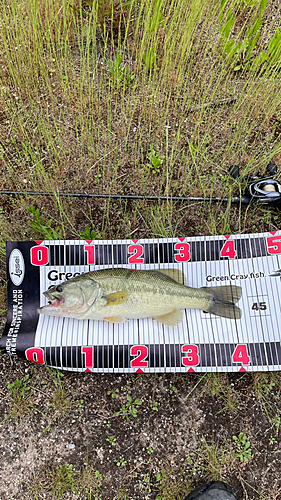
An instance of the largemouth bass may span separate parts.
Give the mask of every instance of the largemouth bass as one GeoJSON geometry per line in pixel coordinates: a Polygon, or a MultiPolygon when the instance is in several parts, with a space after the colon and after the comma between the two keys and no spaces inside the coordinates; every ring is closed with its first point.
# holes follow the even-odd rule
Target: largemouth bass
{"type": "Polygon", "coordinates": [[[180,323],[183,317],[182,309],[190,308],[197,309],[230,319],[241,319],[241,309],[234,304],[241,298],[241,287],[235,285],[195,288],[184,286],[184,275],[177,269],[143,270],[133,270],[122,268],[115,268],[88,272],[53,287],[43,293],[49,301],[48,305],[36,309],[39,314],[80,319],[86,319],[103,320],[120,323],[130,319],[152,318],[165,325],[174,326],[180,323]]]}

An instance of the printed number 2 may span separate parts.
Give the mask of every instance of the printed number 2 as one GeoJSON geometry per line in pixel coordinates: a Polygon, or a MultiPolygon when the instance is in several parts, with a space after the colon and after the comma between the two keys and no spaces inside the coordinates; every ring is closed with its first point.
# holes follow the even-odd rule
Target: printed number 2
{"type": "Polygon", "coordinates": [[[237,345],[232,356],[232,361],[235,363],[241,363],[244,365],[248,365],[250,361],[250,358],[248,354],[247,345],[245,344],[240,344],[238,345],[237,345]]]}
{"type": "Polygon", "coordinates": [[[143,345],[139,345],[137,346],[132,346],[130,352],[131,356],[136,356],[131,362],[131,367],[147,367],[148,365],[148,361],[144,359],[148,356],[148,350],[147,346],[143,345]]]}
{"type": "Polygon", "coordinates": [[[182,347],[182,352],[187,354],[186,355],[186,356],[182,358],[182,362],[184,366],[196,366],[199,364],[199,360],[198,349],[197,345],[185,345],[183,346],[182,347]]]}
{"type": "Polygon", "coordinates": [[[128,263],[133,264],[139,264],[144,262],[144,258],[142,258],[143,252],[143,246],[141,245],[130,245],[128,248],[128,254],[134,254],[130,256],[128,260],[128,263]]]}

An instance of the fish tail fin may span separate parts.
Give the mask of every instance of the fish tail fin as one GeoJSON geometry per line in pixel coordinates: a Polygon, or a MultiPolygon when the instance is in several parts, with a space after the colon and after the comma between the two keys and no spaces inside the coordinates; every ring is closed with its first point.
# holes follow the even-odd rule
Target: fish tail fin
{"type": "Polygon", "coordinates": [[[235,305],[240,299],[242,295],[242,290],[240,286],[228,285],[229,286],[207,287],[201,287],[206,291],[210,292],[213,297],[210,302],[207,312],[223,317],[231,319],[240,319],[242,315],[242,311],[239,307],[235,305]]]}

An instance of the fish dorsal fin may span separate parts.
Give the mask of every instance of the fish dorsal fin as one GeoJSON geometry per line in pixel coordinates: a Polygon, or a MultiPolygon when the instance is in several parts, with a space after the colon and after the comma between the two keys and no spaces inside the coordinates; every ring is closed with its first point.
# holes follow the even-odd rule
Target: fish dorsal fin
{"type": "Polygon", "coordinates": [[[119,291],[106,295],[105,297],[107,301],[106,306],[111,306],[123,304],[125,302],[126,302],[130,294],[130,292],[126,291],[119,291]]]}
{"type": "Polygon", "coordinates": [[[155,272],[159,272],[172,279],[178,283],[182,284],[186,284],[187,280],[186,281],[186,277],[182,271],[178,269],[169,268],[167,269],[160,269],[155,272]]]}
{"type": "Polygon", "coordinates": [[[153,320],[154,319],[159,322],[165,325],[170,326],[174,326],[178,324],[182,321],[183,315],[182,311],[177,309],[175,309],[168,313],[158,316],[154,316],[153,320]]]}

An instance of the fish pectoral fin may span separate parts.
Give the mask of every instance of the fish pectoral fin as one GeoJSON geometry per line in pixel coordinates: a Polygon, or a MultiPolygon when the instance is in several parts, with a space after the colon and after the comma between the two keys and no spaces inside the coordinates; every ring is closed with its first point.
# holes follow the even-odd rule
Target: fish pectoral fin
{"type": "Polygon", "coordinates": [[[174,326],[178,324],[182,321],[183,315],[182,311],[181,310],[175,309],[168,313],[158,316],[154,316],[153,319],[165,325],[170,326],[174,326]]]}
{"type": "Polygon", "coordinates": [[[107,301],[106,306],[110,306],[124,304],[122,303],[126,302],[130,294],[130,292],[126,291],[119,291],[103,296],[105,297],[107,301]]]}
{"type": "Polygon", "coordinates": [[[120,316],[114,316],[106,317],[103,319],[109,322],[116,323],[122,323],[126,320],[125,319],[123,316],[119,315],[120,316]]]}

